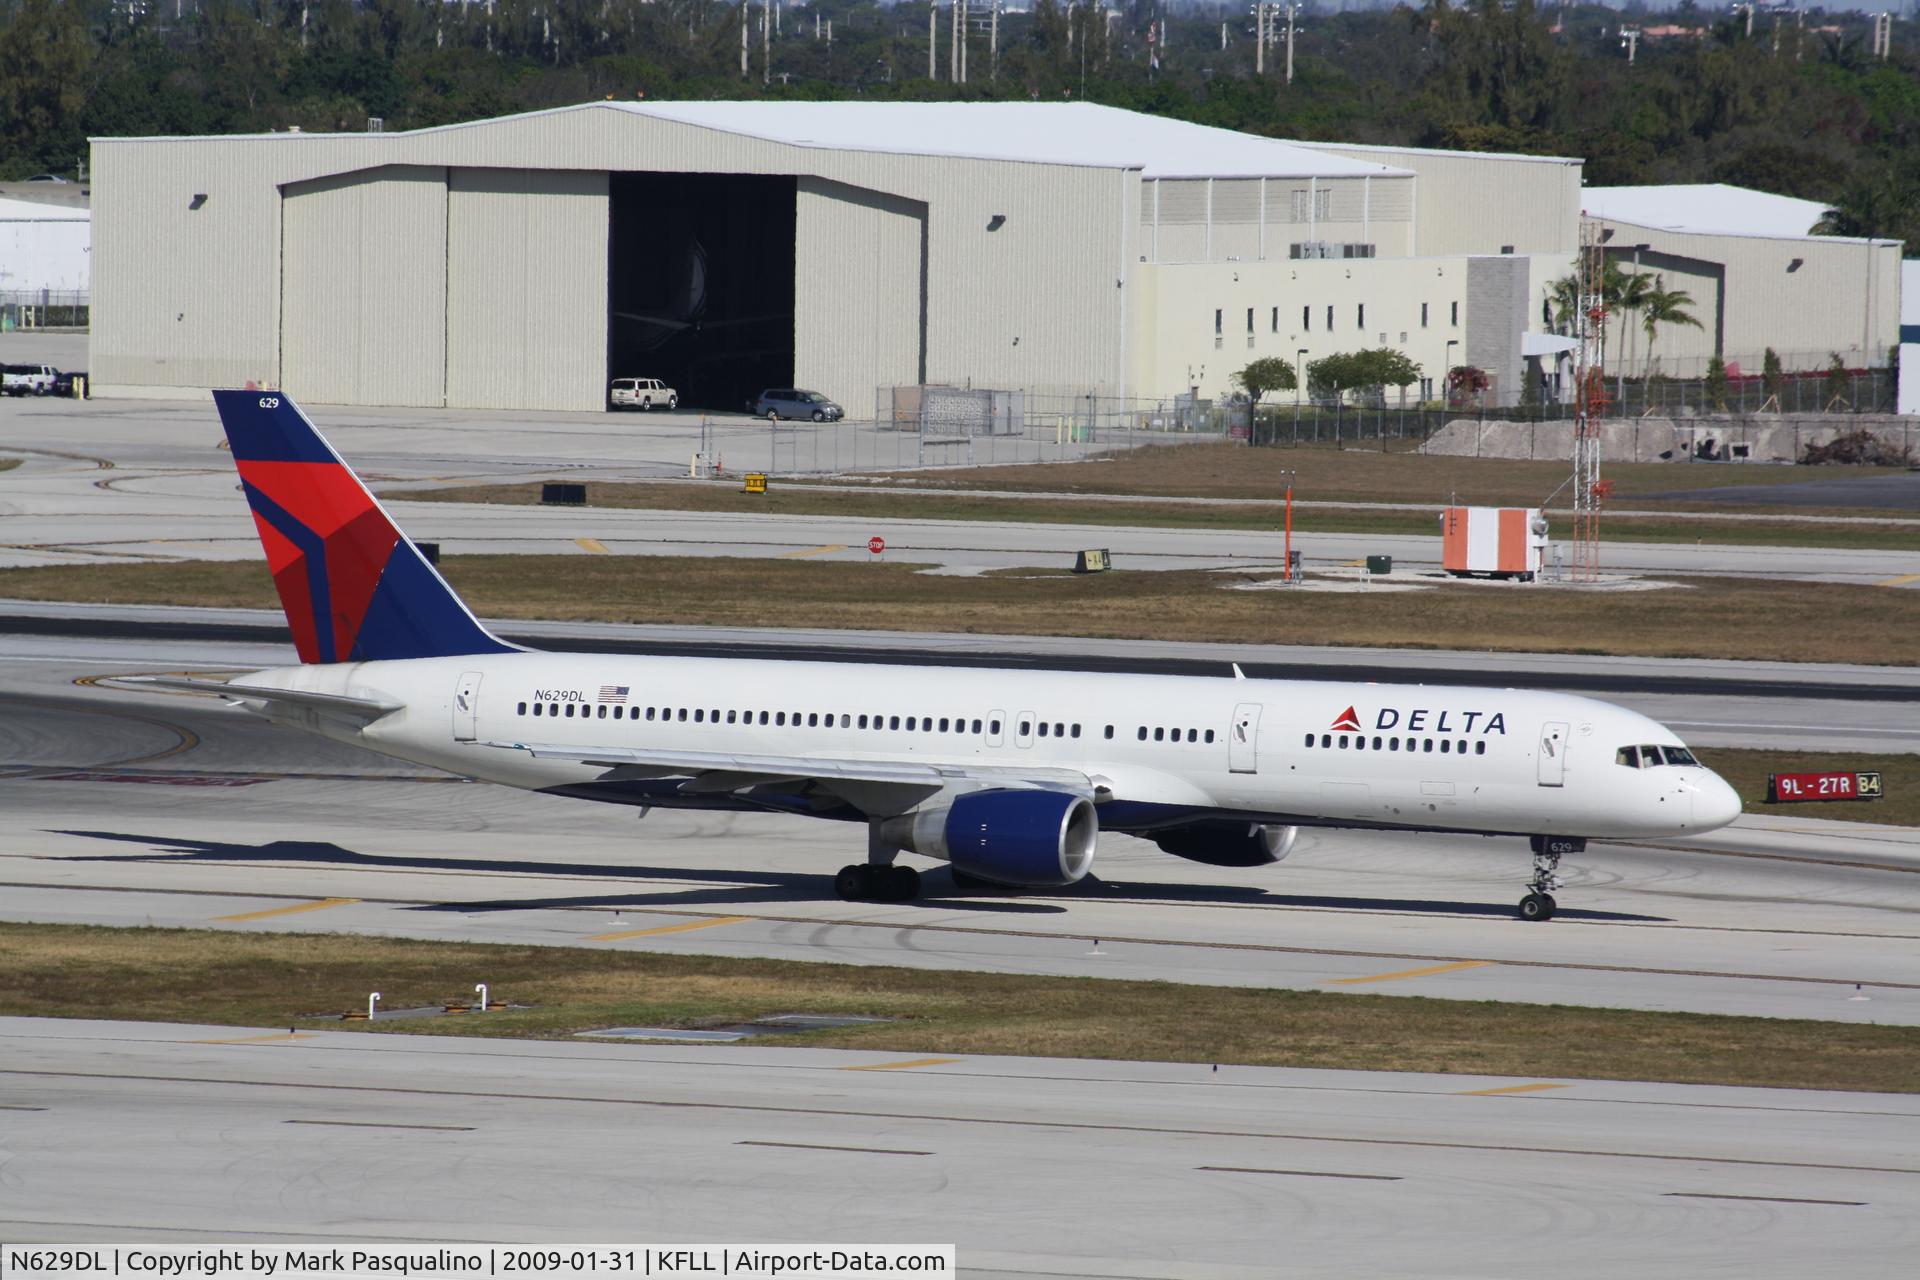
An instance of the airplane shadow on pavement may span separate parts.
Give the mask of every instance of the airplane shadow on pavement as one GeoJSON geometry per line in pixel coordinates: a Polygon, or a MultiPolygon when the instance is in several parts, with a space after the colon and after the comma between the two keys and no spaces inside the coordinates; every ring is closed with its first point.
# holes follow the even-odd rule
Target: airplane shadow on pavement
{"type": "MultiPolygon", "coordinates": [[[[462,913],[590,907],[632,907],[784,905],[828,897],[830,873],[802,874],[772,871],[750,872],[675,867],[367,854],[323,841],[276,840],[262,843],[224,842],[101,831],[65,830],[54,833],[148,847],[162,852],[103,855],[67,855],[60,860],[80,862],[272,862],[379,871],[458,872],[600,877],[634,881],[696,881],[647,892],[515,898],[421,904],[411,910],[462,913]]],[[[1513,916],[1511,906],[1487,902],[1273,893],[1259,886],[1159,883],[1116,885],[1092,876],[1069,888],[1034,891],[1047,897],[1093,901],[1277,907],[1499,918],[1513,916]]],[[[1057,902],[1007,900],[1006,891],[954,887],[942,869],[923,874],[928,896],[888,906],[1004,914],[1062,914],[1068,908],[1057,902]]],[[[1667,917],[1561,906],[1555,918],[1593,922],[1666,923],[1667,917]]]]}

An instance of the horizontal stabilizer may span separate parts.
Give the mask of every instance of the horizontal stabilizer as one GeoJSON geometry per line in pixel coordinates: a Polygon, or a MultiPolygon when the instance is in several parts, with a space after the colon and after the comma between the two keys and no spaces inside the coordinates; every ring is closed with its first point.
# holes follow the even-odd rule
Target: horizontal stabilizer
{"type": "Polygon", "coordinates": [[[145,685],[168,689],[211,694],[236,702],[259,702],[303,707],[351,719],[376,720],[402,708],[403,703],[305,691],[247,686],[227,682],[179,677],[149,676],[116,677],[115,683],[145,685]]]}

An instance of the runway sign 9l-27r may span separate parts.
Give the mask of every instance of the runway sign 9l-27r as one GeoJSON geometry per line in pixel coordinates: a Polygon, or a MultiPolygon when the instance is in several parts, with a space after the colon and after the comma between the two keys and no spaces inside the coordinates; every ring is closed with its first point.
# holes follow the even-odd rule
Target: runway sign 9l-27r
{"type": "Polygon", "coordinates": [[[1876,799],[1882,797],[1882,775],[1878,772],[1833,771],[1829,772],[1769,774],[1767,803],[1783,803],[1807,801],[1839,801],[1876,799]]]}

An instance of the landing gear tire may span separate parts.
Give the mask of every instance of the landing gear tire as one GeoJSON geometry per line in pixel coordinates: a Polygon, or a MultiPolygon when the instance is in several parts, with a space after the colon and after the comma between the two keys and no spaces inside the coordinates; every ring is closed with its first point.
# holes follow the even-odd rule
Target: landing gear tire
{"type": "Polygon", "coordinates": [[[910,901],[916,899],[920,892],[920,874],[916,868],[895,865],[876,871],[876,879],[879,891],[878,896],[885,901],[910,901]]]}
{"type": "Polygon", "coordinates": [[[1557,905],[1550,895],[1539,893],[1529,893],[1520,900],[1517,911],[1520,919],[1528,921],[1544,921],[1552,918],[1557,905]]]}
{"type": "Polygon", "coordinates": [[[875,881],[874,869],[867,865],[854,864],[842,867],[834,879],[835,892],[843,899],[853,901],[869,900],[874,897],[875,881]]]}

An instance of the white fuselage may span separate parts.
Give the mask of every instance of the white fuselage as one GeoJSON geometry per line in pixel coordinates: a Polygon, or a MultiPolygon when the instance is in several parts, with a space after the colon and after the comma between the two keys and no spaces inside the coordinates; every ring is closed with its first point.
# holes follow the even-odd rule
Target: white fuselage
{"type": "Polygon", "coordinates": [[[1739,799],[1720,777],[1699,766],[1638,767],[1620,762],[1624,746],[1680,746],[1672,732],[1642,715],[1586,697],[1523,690],[820,662],[534,653],[276,668],[233,683],[393,701],[403,708],[363,728],[309,709],[277,708],[272,718],[392,756],[507,785],[641,804],[726,805],[710,788],[680,796],[670,780],[641,795],[612,786],[620,772],[601,764],[536,758],[501,744],[649,750],[1078,772],[1091,779],[1104,828],[1145,832],[1212,815],[1276,823],[1592,837],[1675,836],[1722,827],[1739,813],[1739,799]]]}

